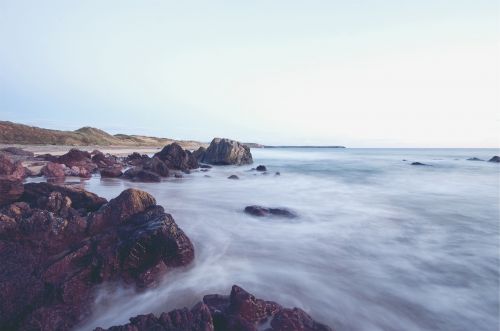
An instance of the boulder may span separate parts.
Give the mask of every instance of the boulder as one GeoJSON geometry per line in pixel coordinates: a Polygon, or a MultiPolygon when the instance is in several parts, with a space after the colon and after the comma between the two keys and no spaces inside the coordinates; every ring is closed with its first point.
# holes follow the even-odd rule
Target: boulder
{"type": "Polygon", "coordinates": [[[0,206],[11,203],[17,200],[22,196],[24,189],[23,185],[21,180],[15,178],[4,176],[0,176],[0,206]]]}
{"type": "Polygon", "coordinates": [[[82,151],[77,149],[71,149],[69,152],[63,155],[58,158],[58,163],[62,163],[73,171],[69,175],[84,177],[90,177],[90,174],[97,170],[98,166],[92,161],[92,157],[90,153],[86,151],[82,151]]]}
{"type": "Polygon", "coordinates": [[[114,178],[122,176],[123,174],[121,167],[109,167],[100,170],[100,174],[102,178],[114,178]]]}
{"type": "Polygon", "coordinates": [[[0,330],[69,330],[89,314],[99,285],[105,282],[118,282],[132,285],[139,289],[154,285],[162,274],[168,269],[189,264],[194,258],[193,247],[189,239],[175,223],[171,215],[167,214],[148,193],[132,189],[125,191],[98,210],[78,208],[85,204],[78,200],[79,195],[90,196],[90,192],[74,194],[73,190],[45,183],[33,184],[26,190],[20,201],[0,208],[0,259],[2,263],[0,270],[0,330]]]}
{"type": "Polygon", "coordinates": [[[488,162],[492,162],[499,163],[500,161],[500,157],[498,156],[493,156],[492,158],[488,160],[488,162]]]}
{"type": "Polygon", "coordinates": [[[119,166],[121,169],[121,164],[118,159],[117,157],[108,154],[106,155],[98,150],[94,150],[92,153],[92,159],[91,157],[92,162],[96,164],[99,169],[114,167],[118,168],[119,166]]]}
{"type": "Polygon", "coordinates": [[[162,177],[168,177],[169,175],[169,170],[167,164],[164,162],[159,158],[155,156],[147,165],[145,169],[153,172],[157,174],[162,177]]]}
{"type": "Polygon", "coordinates": [[[150,158],[148,155],[144,154],[142,155],[136,152],[134,152],[126,157],[125,159],[125,163],[129,165],[135,166],[142,165],[144,162],[145,161],[149,160],[150,158]]]}
{"type": "Polygon", "coordinates": [[[184,171],[186,170],[198,168],[199,166],[198,162],[189,150],[184,150],[181,146],[176,143],[173,143],[166,146],[159,152],[153,156],[157,157],[166,164],[169,169],[180,170],[184,171]]]}
{"type": "Polygon", "coordinates": [[[144,331],[148,330],[163,331],[179,331],[183,330],[198,331],[255,331],[259,330],[274,331],[333,331],[331,328],[312,319],[309,315],[299,308],[288,309],[275,302],[258,299],[237,285],[233,285],[231,292],[229,296],[214,294],[204,296],[203,301],[198,303],[190,310],[186,308],[174,310],[168,313],[162,313],[158,318],[152,314],[140,315],[130,319],[130,323],[120,326],[114,326],[108,329],[98,328],[93,331],[144,331]]]}
{"type": "Polygon", "coordinates": [[[262,165],[260,165],[256,167],[256,170],[259,171],[263,172],[267,171],[267,170],[266,166],[262,165]]]}
{"type": "Polygon", "coordinates": [[[236,175],[230,175],[228,178],[228,179],[237,180],[240,178],[236,175]]]}
{"type": "Polygon", "coordinates": [[[142,169],[142,167],[134,167],[124,172],[123,177],[124,177],[133,181],[142,182],[160,182],[161,180],[160,176],[157,174],[153,172],[146,170],[142,169]]]}
{"type": "Polygon", "coordinates": [[[48,162],[41,170],[41,172],[45,177],[50,178],[64,178],[66,175],[65,166],[59,163],[48,162]]]}
{"type": "Polygon", "coordinates": [[[197,162],[202,162],[203,159],[206,151],[206,148],[204,147],[199,147],[197,150],[192,153],[193,157],[194,157],[199,161],[197,162]]]}
{"type": "Polygon", "coordinates": [[[254,163],[249,147],[236,141],[224,138],[214,138],[205,152],[201,161],[202,162],[215,165],[241,165],[254,163]]]}
{"type": "Polygon", "coordinates": [[[22,165],[22,161],[13,161],[8,153],[0,153],[0,176],[7,176],[21,180],[25,178],[27,174],[25,169],[22,165]]]}
{"type": "Polygon", "coordinates": [[[276,216],[284,217],[289,218],[293,218],[297,217],[297,214],[287,209],[283,208],[270,208],[254,205],[250,206],[246,206],[244,210],[246,214],[247,213],[251,215],[260,217],[273,215],[276,216]]]}

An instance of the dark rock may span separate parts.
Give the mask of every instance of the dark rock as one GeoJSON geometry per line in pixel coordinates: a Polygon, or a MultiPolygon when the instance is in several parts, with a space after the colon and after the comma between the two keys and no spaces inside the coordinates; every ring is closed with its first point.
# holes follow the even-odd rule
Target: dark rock
{"type": "Polygon", "coordinates": [[[254,205],[250,206],[246,206],[244,210],[245,212],[254,216],[260,216],[258,217],[268,216],[272,215],[277,216],[289,218],[293,218],[297,217],[297,214],[289,210],[282,208],[268,208],[260,206],[254,205]]]}
{"type": "Polygon", "coordinates": [[[429,164],[425,164],[420,162],[412,162],[411,165],[416,166],[430,166],[429,164]]]}
{"type": "Polygon", "coordinates": [[[153,172],[146,170],[145,170],[140,167],[133,167],[135,168],[128,169],[123,175],[124,177],[133,181],[142,182],[160,182],[161,180],[160,176],[157,174],[153,172]]]}
{"type": "Polygon", "coordinates": [[[169,175],[169,170],[167,164],[157,157],[154,157],[151,162],[150,167],[146,170],[149,170],[163,177],[168,177],[169,175]]]}
{"type": "MultiPolygon", "coordinates": [[[[299,308],[287,309],[274,302],[258,299],[240,287],[234,285],[229,296],[213,294],[204,296],[202,303],[198,303],[190,311],[186,308],[172,311],[168,313],[162,313],[158,319],[153,314],[141,315],[130,319],[130,323],[122,326],[115,326],[106,330],[111,331],[144,331],[148,330],[163,331],[253,331],[261,330],[272,331],[334,331],[327,326],[314,321],[309,315],[299,308]]],[[[98,328],[94,331],[106,331],[102,328],[98,328]]]]}
{"type": "Polygon", "coordinates": [[[92,162],[96,164],[99,169],[109,168],[113,167],[114,168],[121,168],[121,164],[118,159],[114,156],[110,155],[106,155],[98,150],[94,150],[92,153],[92,159],[91,157],[92,162]]]}
{"type": "Polygon", "coordinates": [[[92,157],[90,153],[86,151],[82,151],[77,149],[71,149],[69,152],[63,155],[58,158],[58,163],[62,163],[71,169],[68,175],[89,178],[90,174],[97,170],[98,166],[92,161],[92,157]]]}
{"type": "Polygon", "coordinates": [[[276,176],[280,176],[281,175],[280,172],[276,172],[275,174],[276,176]]]}
{"type": "Polygon", "coordinates": [[[52,192],[58,192],[70,198],[72,202],[72,207],[75,209],[81,209],[91,211],[96,211],[107,202],[107,200],[95,194],[78,187],[66,185],[57,185],[49,183],[28,183],[24,185],[24,193],[21,200],[28,203],[33,207],[38,207],[40,200],[48,196],[52,192]]]}
{"type": "Polygon", "coordinates": [[[227,178],[230,179],[237,180],[240,178],[236,175],[231,175],[227,178]]]}
{"type": "Polygon", "coordinates": [[[211,169],[212,167],[212,166],[205,164],[200,164],[200,168],[205,169],[211,169]]]}
{"type": "Polygon", "coordinates": [[[176,143],[173,143],[166,146],[159,152],[153,156],[157,157],[165,163],[169,169],[181,170],[185,170],[194,169],[199,167],[198,162],[194,156],[188,150],[184,150],[181,146],[176,143]]]}
{"type": "Polygon", "coordinates": [[[54,163],[58,163],[59,161],[58,156],[56,156],[49,154],[40,154],[35,157],[35,159],[43,161],[53,162],[54,163]]]}
{"type": "Polygon", "coordinates": [[[490,162],[494,162],[496,163],[500,162],[500,157],[498,156],[493,156],[492,158],[487,161],[490,162]]]}
{"type": "Polygon", "coordinates": [[[123,175],[123,173],[120,167],[111,167],[103,169],[100,170],[100,174],[102,178],[114,178],[119,177],[123,175]]]}
{"type": "Polygon", "coordinates": [[[173,177],[178,178],[183,178],[183,175],[179,173],[177,173],[173,175],[175,176],[173,177]]]}
{"type": "Polygon", "coordinates": [[[216,165],[238,165],[249,164],[253,163],[252,154],[251,156],[250,148],[236,141],[224,138],[214,138],[209,146],[205,152],[203,157],[202,162],[211,164],[216,165]]]}
{"type": "Polygon", "coordinates": [[[197,150],[192,153],[193,157],[196,158],[200,163],[203,159],[206,151],[206,148],[204,147],[199,147],[197,150]]]}
{"type": "Polygon", "coordinates": [[[266,166],[262,165],[260,165],[256,167],[257,172],[258,171],[263,171],[261,172],[267,171],[267,170],[266,166]]]}
{"type": "Polygon", "coordinates": [[[4,176],[0,176],[0,206],[11,203],[17,200],[22,196],[24,189],[22,181],[16,178],[4,176]]]}
{"type": "Polygon", "coordinates": [[[466,160],[471,161],[483,161],[483,160],[476,157],[471,157],[473,158],[469,158],[466,160]]]}
{"type": "Polygon", "coordinates": [[[150,160],[150,158],[148,155],[144,154],[142,155],[136,152],[134,152],[126,157],[125,159],[125,163],[130,165],[135,166],[141,165],[146,161],[150,160]]]}
{"type": "MultiPolygon", "coordinates": [[[[0,330],[69,330],[88,315],[95,299],[96,287],[104,282],[121,282],[134,285],[139,288],[154,285],[160,274],[168,269],[190,263],[194,257],[192,244],[170,215],[165,213],[161,206],[156,205],[154,198],[145,192],[132,189],[127,190],[95,212],[89,209],[76,210],[75,201],[70,196],[73,192],[45,183],[31,184],[31,192],[46,192],[48,186],[57,190],[44,195],[34,194],[27,202],[17,202],[0,209],[0,260],[2,264],[0,271],[0,330]]],[[[90,196],[89,191],[79,195],[90,196]]]]}
{"type": "Polygon", "coordinates": [[[42,169],[41,172],[45,177],[50,178],[64,178],[66,174],[65,170],[65,166],[59,163],[48,162],[42,169]]]}

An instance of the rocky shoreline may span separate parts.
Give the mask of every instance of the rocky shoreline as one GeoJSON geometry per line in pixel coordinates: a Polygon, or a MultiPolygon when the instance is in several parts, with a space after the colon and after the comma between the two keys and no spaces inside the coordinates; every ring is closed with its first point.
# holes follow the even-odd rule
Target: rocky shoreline
{"type": "MultiPolygon", "coordinates": [[[[65,176],[75,176],[87,179],[97,172],[103,177],[119,177],[134,181],[159,181],[161,177],[177,176],[195,169],[209,170],[212,164],[248,164],[253,161],[249,148],[237,142],[226,139],[214,139],[209,148],[191,152],[174,143],[166,146],[151,157],[135,153],[122,158],[95,150],[91,152],[74,149],[63,155],[38,155],[16,148],[8,148],[0,151],[0,258],[2,265],[0,272],[0,330],[69,330],[89,317],[98,285],[106,283],[118,283],[133,287],[139,291],[156,286],[159,279],[175,268],[190,265],[196,253],[190,239],[149,193],[130,188],[109,201],[83,189],[64,183],[65,176]],[[26,177],[44,176],[47,181],[38,183],[24,183],[26,177]]],[[[267,324],[268,330],[331,330],[313,319],[299,308],[287,309],[276,303],[257,299],[238,286],[233,286],[230,296],[214,295],[207,296],[191,309],[183,308],[156,316],[151,314],[134,317],[128,325],[112,327],[108,330],[256,330],[267,324]]]]}

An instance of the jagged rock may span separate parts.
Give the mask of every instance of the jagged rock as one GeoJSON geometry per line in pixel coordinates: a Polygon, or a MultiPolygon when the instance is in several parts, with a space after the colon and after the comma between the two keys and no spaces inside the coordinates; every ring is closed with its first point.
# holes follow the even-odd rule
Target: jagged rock
{"type": "Polygon", "coordinates": [[[197,162],[202,162],[203,159],[206,151],[206,148],[204,147],[199,147],[197,150],[192,153],[193,157],[194,157],[199,161],[197,162]]]}
{"type": "Polygon", "coordinates": [[[108,329],[97,328],[93,331],[144,331],[148,330],[163,331],[253,331],[261,330],[272,331],[333,331],[330,327],[314,321],[309,315],[299,308],[287,309],[275,302],[258,299],[237,285],[233,285],[230,296],[214,294],[205,296],[202,302],[198,303],[190,311],[186,308],[172,311],[168,313],[162,313],[158,319],[153,314],[141,315],[130,319],[130,323],[120,326],[114,326],[108,329]]]}
{"type": "Polygon", "coordinates": [[[228,178],[228,179],[237,180],[240,178],[236,175],[230,175],[228,178]]]}
{"type": "Polygon", "coordinates": [[[297,217],[297,214],[289,210],[282,208],[268,208],[260,206],[254,205],[250,206],[247,206],[244,210],[245,212],[254,216],[260,216],[258,217],[269,216],[271,215],[285,217],[289,218],[293,218],[297,217]]]}
{"type": "Polygon", "coordinates": [[[500,157],[498,156],[493,156],[492,158],[488,160],[488,162],[492,162],[499,163],[500,161],[500,157]]]}
{"type": "Polygon", "coordinates": [[[21,180],[12,177],[0,176],[0,206],[11,203],[19,199],[23,193],[24,188],[21,180]]]}
{"type": "Polygon", "coordinates": [[[151,171],[163,177],[168,177],[169,175],[169,170],[167,164],[157,157],[153,157],[153,158],[146,168],[146,169],[151,171]]]}
{"type": "Polygon", "coordinates": [[[473,158],[469,158],[466,160],[471,161],[483,161],[483,160],[476,157],[471,157],[473,158]]]}
{"type": "Polygon", "coordinates": [[[125,159],[125,163],[133,166],[137,166],[142,165],[145,161],[150,160],[150,157],[148,155],[144,154],[142,155],[136,152],[134,152],[126,157],[125,159]]]}
{"type": "Polygon", "coordinates": [[[67,168],[63,165],[59,163],[48,162],[41,170],[41,172],[45,177],[50,178],[64,178],[66,175],[65,168],[67,168]]]}
{"type": "Polygon", "coordinates": [[[262,165],[260,165],[256,167],[256,170],[259,171],[263,172],[267,171],[267,170],[266,166],[262,165]]]}
{"type": "Polygon", "coordinates": [[[63,155],[58,158],[58,163],[62,163],[72,170],[69,175],[75,176],[86,177],[90,177],[90,174],[94,172],[98,168],[96,164],[92,161],[92,157],[90,153],[86,151],[82,151],[77,149],[71,149],[69,152],[63,155]]]}
{"type": "Polygon", "coordinates": [[[216,165],[238,165],[249,164],[253,163],[251,152],[249,147],[240,143],[236,141],[224,138],[214,138],[210,145],[204,153],[201,162],[216,165]]]}
{"type": "Polygon", "coordinates": [[[96,286],[108,281],[115,281],[133,285],[141,288],[155,284],[159,274],[170,268],[189,264],[194,258],[193,246],[182,230],[178,228],[171,215],[165,213],[162,207],[157,205],[154,198],[147,193],[132,189],[127,190],[96,211],[79,207],[92,204],[85,203],[79,198],[93,196],[89,191],[75,193],[74,189],[42,183],[29,184],[23,197],[28,199],[0,208],[0,260],[2,264],[0,271],[0,330],[68,330],[88,315],[94,299],[96,286]]]}
{"type": "Polygon", "coordinates": [[[160,176],[150,171],[142,169],[141,167],[133,167],[135,168],[128,169],[122,176],[133,181],[144,182],[160,182],[161,180],[160,176]]]}
{"type": "Polygon", "coordinates": [[[165,163],[169,169],[179,170],[186,171],[184,170],[194,169],[199,167],[198,162],[194,156],[188,150],[184,150],[181,146],[176,143],[173,143],[166,146],[159,152],[153,156],[157,157],[165,163]]]}
{"type": "Polygon", "coordinates": [[[94,150],[92,153],[92,159],[91,157],[92,162],[96,164],[99,169],[110,168],[121,168],[121,164],[115,156],[110,155],[106,155],[98,150],[94,150]]]}

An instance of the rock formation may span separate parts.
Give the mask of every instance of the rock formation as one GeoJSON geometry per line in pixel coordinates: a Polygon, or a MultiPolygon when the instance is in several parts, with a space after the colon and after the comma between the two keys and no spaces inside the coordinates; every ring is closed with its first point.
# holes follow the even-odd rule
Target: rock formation
{"type": "Polygon", "coordinates": [[[492,158],[488,160],[488,162],[492,162],[499,163],[500,161],[500,157],[498,156],[493,156],[492,158]]]}
{"type": "Polygon", "coordinates": [[[166,146],[159,152],[153,155],[165,163],[169,169],[185,171],[198,168],[199,166],[197,159],[188,150],[184,150],[181,146],[176,143],[173,143],[166,146]]]}
{"type": "Polygon", "coordinates": [[[250,206],[247,206],[244,210],[245,212],[254,216],[258,216],[260,217],[274,215],[274,216],[278,216],[290,218],[294,218],[297,217],[297,214],[287,209],[283,208],[270,208],[254,205],[250,206]]]}
{"type": "Polygon", "coordinates": [[[194,257],[193,246],[182,230],[178,228],[171,215],[167,214],[148,193],[130,188],[108,203],[104,199],[82,189],[45,183],[25,184],[25,192],[18,202],[0,208],[0,260],[2,264],[0,271],[0,330],[68,330],[88,315],[95,291],[95,286],[104,282],[119,281],[142,288],[154,284],[159,274],[171,268],[188,264],[194,257]]]}
{"type": "Polygon", "coordinates": [[[199,158],[198,161],[215,165],[241,165],[254,163],[251,155],[250,148],[236,141],[224,138],[214,138],[209,146],[203,154],[200,150],[196,152],[199,158]]]}

